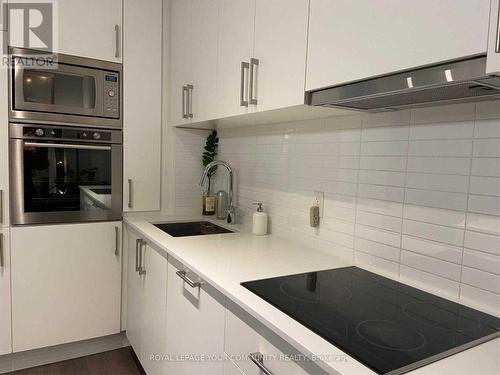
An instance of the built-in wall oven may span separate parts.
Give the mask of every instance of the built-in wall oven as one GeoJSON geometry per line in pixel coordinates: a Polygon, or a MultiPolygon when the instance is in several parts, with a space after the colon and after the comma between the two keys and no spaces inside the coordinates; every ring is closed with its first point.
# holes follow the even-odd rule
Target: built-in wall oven
{"type": "Polygon", "coordinates": [[[121,89],[122,64],[61,54],[45,56],[36,51],[26,49],[10,48],[10,55],[13,68],[10,79],[10,90],[9,119],[37,122],[48,122],[52,124],[81,124],[105,128],[122,128],[121,89]]]}
{"type": "Polygon", "coordinates": [[[99,129],[86,127],[61,126],[11,122],[9,126],[10,142],[11,218],[13,225],[115,220],[121,220],[122,214],[122,130],[99,129]]]}

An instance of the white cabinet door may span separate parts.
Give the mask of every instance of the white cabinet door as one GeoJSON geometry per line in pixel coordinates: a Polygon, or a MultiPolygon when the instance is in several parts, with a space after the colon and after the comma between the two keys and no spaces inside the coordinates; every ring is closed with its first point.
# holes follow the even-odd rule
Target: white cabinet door
{"type": "Polygon", "coordinates": [[[183,117],[186,113],[187,98],[187,94],[183,88],[190,83],[192,78],[191,73],[191,55],[192,51],[191,44],[191,0],[170,0],[170,16],[169,67],[170,71],[169,78],[170,96],[169,117],[169,125],[175,126],[188,123],[190,120],[183,117]]]}
{"type": "Polygon", "coordinates": [[[147,374],[152,375],[156,374],[160,375],[165,373],[165,361],[156,358],[165,354],[166,337],[167,270],[167,259],[163,257],[138,236],[128,232],[127,288],[127,327],[126,334],[129,341],[147,374]],[[141,270],[137,270],[139,266],[141,270]]]}
{"type": "Polygon", "coordinates": [[[254,97],[257,101],[256,110],[262,111],[304,104],[304,99],[308,20],[309,0],[256,0],[255,31],[255,50],[253,56],[259,60],[259,65],[254,68],[254,97]]]}
{"type": "Polygon", "coordinates": [[[214,374],[219,375],[223,373],[223,361],[211,359],[206,358],[212,356],[222,359],[224,342],[224,321],[225,309],[223,296],[208,284],[204,284],[200,287],[192,287],[175,273],[179,271],[187,271],[186,277],[194,281],[198,281],[196,275],[184,269],[182,265],[169,257],[168,270],[167,316],[167,341],[166,352],[174,358],[178,357],[179,361],[167,361],[166,373],[180,375],[203,374],[207,375],[214,374]],[[195,361],[179,356],[186,355],[205,355],[205,360],[195,361]]]}
{"type": "Polygon", "coordinates": [[[11,228],[11,246],[12,314],[13,348],[15,352],[59,344],[117,333],[120,331],[121,257],[120,239],[121,222],[105,222],[101,223],[21,227],[11,228]]]}
{"type": "Polygon", "coordinates": [[[127,312],[126,335],[139,360],[142,352],[143,345],[142,340],[142,326],[143,316],[142,316],[144,300],[144,280],[139,274],[137,270],[138,262],[139,241],[141,240],[138,236],[126,229],[125,234],[128,237],[126,242],[128,246],[127,253],[127,312]]]}
{"type": "Polygon", "coordinates": [[[75,55],[116,62],[122,62],[122,0],[58,0],[59,36],[59,44],[58,48],[60,53],[75,55]]]}
{"type": "Polygon", "coordinates": [[[0,229],[0,355],[6,354],[12,352],[11,339],[11,308],[10,267],[10,253],[9,230],[7,229],[0,229]]]}
{"type": "Polygon", "coordinates": [[[144,282],[143,315],[143,345],[141,354],[143,367],[148,375],[161,375],[165,373],[165,361],[157,359],[165,354],[166,338],[168,333],[166,329],[167,301],[167,259],[148,245],[143,246],[144,282]]]}
{"type": "Polygon", "coordinates": [[[493,74],[500,75],[500,0],[491,0],[490,16],[489,31],[488,43],[487,60],[487,74],[493,74]]]}
{"type": "Polygon", "coordinates": [[[307,74],[306,86],[308,90],[336,85],[351,81],[385,74],[421,66],[485,53],[487,45],[488,24],[490,0],[426,0],[412,1],[390,0],[358,0],[354,1],[334,0],[311,0],[310,11],[307,74]]]}
{"type": "Polygon", "coordinates": [[[241,95],[243,92],[243,100],[248,102],[249,70],[242,68],[242,63],[248,63],[253,54],[254,48],[255,4],[255,0],[220,0],[219,5],[218,69],[217,74],[217,117],[222,118],[247,113],[249,107],[241,105],[241,95]]]}
{"type": "Polygon", "coordinates": [[[193,0],[191,10],[191,78],[190,82],[193,86],[190,105],[192,114],[192,121],[204,121],[216,118],[217,97],[216,93],[217,77],[217,51],[218,29],[218,0],[193,0]]]}
{"type": "MultiPolygon", "coordinates": [[[[9,69],[0,69],[0,96],[0,228],[9,224],[9,161],[8,126],[8,76],[7,76],[9,69]]],[[[3,50],[4,32],[0,32],[0,50],[3,50]]]]}
{"type": "Polygon", "coordinates": [[[291,360],[284,360],[285,355],[295,358],[300,358],[299,353],[283,340],[266,328],[253,317],[232,302],[228,302],[225,321],[225,352],[234,359],[236,364],[245,374],[252,375],[259,375],[261,372],[255,363],[250,360],[250,355],[258,353],[263,356],[262,364],[273,374],[289,374],[304,375],[308,373],[323,373],[310,362],[303,362],[302,367],[291,360]],[[303,367],[308,368],[307,372],[303,367]]]}
{"type": "Polygon", "coordinates": [[[124,106],[123,118],[124,122],[124,211],[154,211],[160,209],[161,149],[162,91],[162,0],[149,0],[147,6],[143,3],[135,0],[124,0],[124,60],[123,64],[124,106]]]}

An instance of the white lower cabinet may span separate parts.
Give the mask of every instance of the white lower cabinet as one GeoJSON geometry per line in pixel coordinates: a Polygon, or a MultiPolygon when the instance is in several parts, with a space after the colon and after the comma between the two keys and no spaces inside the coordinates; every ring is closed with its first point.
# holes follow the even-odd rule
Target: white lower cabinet
{"type": "Polygon", "coordinates": [[[219,375],[223,373],[224,337],[225,299],[221,294],[208,284],[202,281],[195,275],[174,259],[169,258],[168,271],[167,316],[167,354],[171,356],[171,360],[166,363],[166,374],[184,375],[201,374],[207,375],[214,374],[219,375]],[[192,283],[202,282],[200,287],[192,283]],[[178,275],[179,271],[187,273],[178,275]]]}
{"type": "Polygon", "coordinates": [[[166,327],[167,273],[167,259],[162,256],[142,239],[128,231],[127,236],[128,249],[127,272],[127,337],[144,369],[148,375],[165,373],[165,362],[163,358],[165,353],[166,327]]]}
{"type": "Polygon", "coordinates": [[[121,222],[105,222],[99,223],[21,227],[11,228],[12,329],[13,352],[33,349],[118,333],[120,329],[121,253],[121,222]]]}
{"type": "Polygon", "coordinates": [[[324,372],[309,361],[305,361],[301,355],[287,343],[265,327],[249,314],[233,303],[228,301],[227,306],[225,325],[225,352],[234,363],[232,367],[227,365],[227,374],[237,374],[238,367],[244,374],[251,375],[259,375],[263,373],[257,364],[251,360],[251,357],[264,368],[274,375],[285,374],[287,375],[296,374],[300,375],[309,373],[320,374],[324,372]],[[300,365],[293,361],[294,360],[300,360],[300,365]]]}
{"type": "Polygon", "coordinates": [[[12,351],[11,340],[11,311],[10,264],[9,228],[1,229],[0,227],[0,355],[7,354],[12,351]]]}

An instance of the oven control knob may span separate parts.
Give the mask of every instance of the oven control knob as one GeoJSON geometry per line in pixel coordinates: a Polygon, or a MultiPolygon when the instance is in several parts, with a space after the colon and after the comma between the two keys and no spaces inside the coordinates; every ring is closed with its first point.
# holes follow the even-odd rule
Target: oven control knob
{"type": "Polygon", "coordinates": [[[82,135],[83,138],[87,138],[88,136],[89,135],[85,132],[83,132],[82,135]]]}
{"type": "Polygon", "coordinates": [[[115,95],[115,91],[113,90],[109,90],[108,92],[108,96],[110,97],[114,97],[115,95]]]}
{"type": "Polygon", "coordinates": [[[45,136],[44,135],[44,130],[40,128],[39,128],[35,130],[35,135],[39,137],[45,136]]]}
{"type": "Polygon", "coordinates": [[[93,137],[95,140],[99,140],[101,138],[101,134],[97,132],[95,132],[93,133],[93,137]]]}

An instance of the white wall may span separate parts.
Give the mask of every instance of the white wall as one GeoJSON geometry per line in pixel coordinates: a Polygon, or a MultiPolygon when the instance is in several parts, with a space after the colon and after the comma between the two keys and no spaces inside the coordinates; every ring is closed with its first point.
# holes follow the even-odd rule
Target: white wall
{"type": "MultiPolygon", "coordinates": [[[[500,315],[500,102],[485,102],[476,104],[455,105],[371,115],[361,114],[339,118],[220,130],[220,159],[228,161],[237,171],[237,203],[243,212],[242,219],[247,226],[253,209],[252,202],[261,201],[269,214],[272,233],[354,261],[357,265],[412,284],[453,299],[458,298],[473,306],[500,315]],[[319,229],[309,228],[309,207],[313,204],[313,190],[325,191],[324,216],[319,229]]],[[[201,169],[199,159],[205,134],[183,130],[176,138],[176,213],[186,210],[198,213],[201,190],[196,186],[201,169]]]]}

